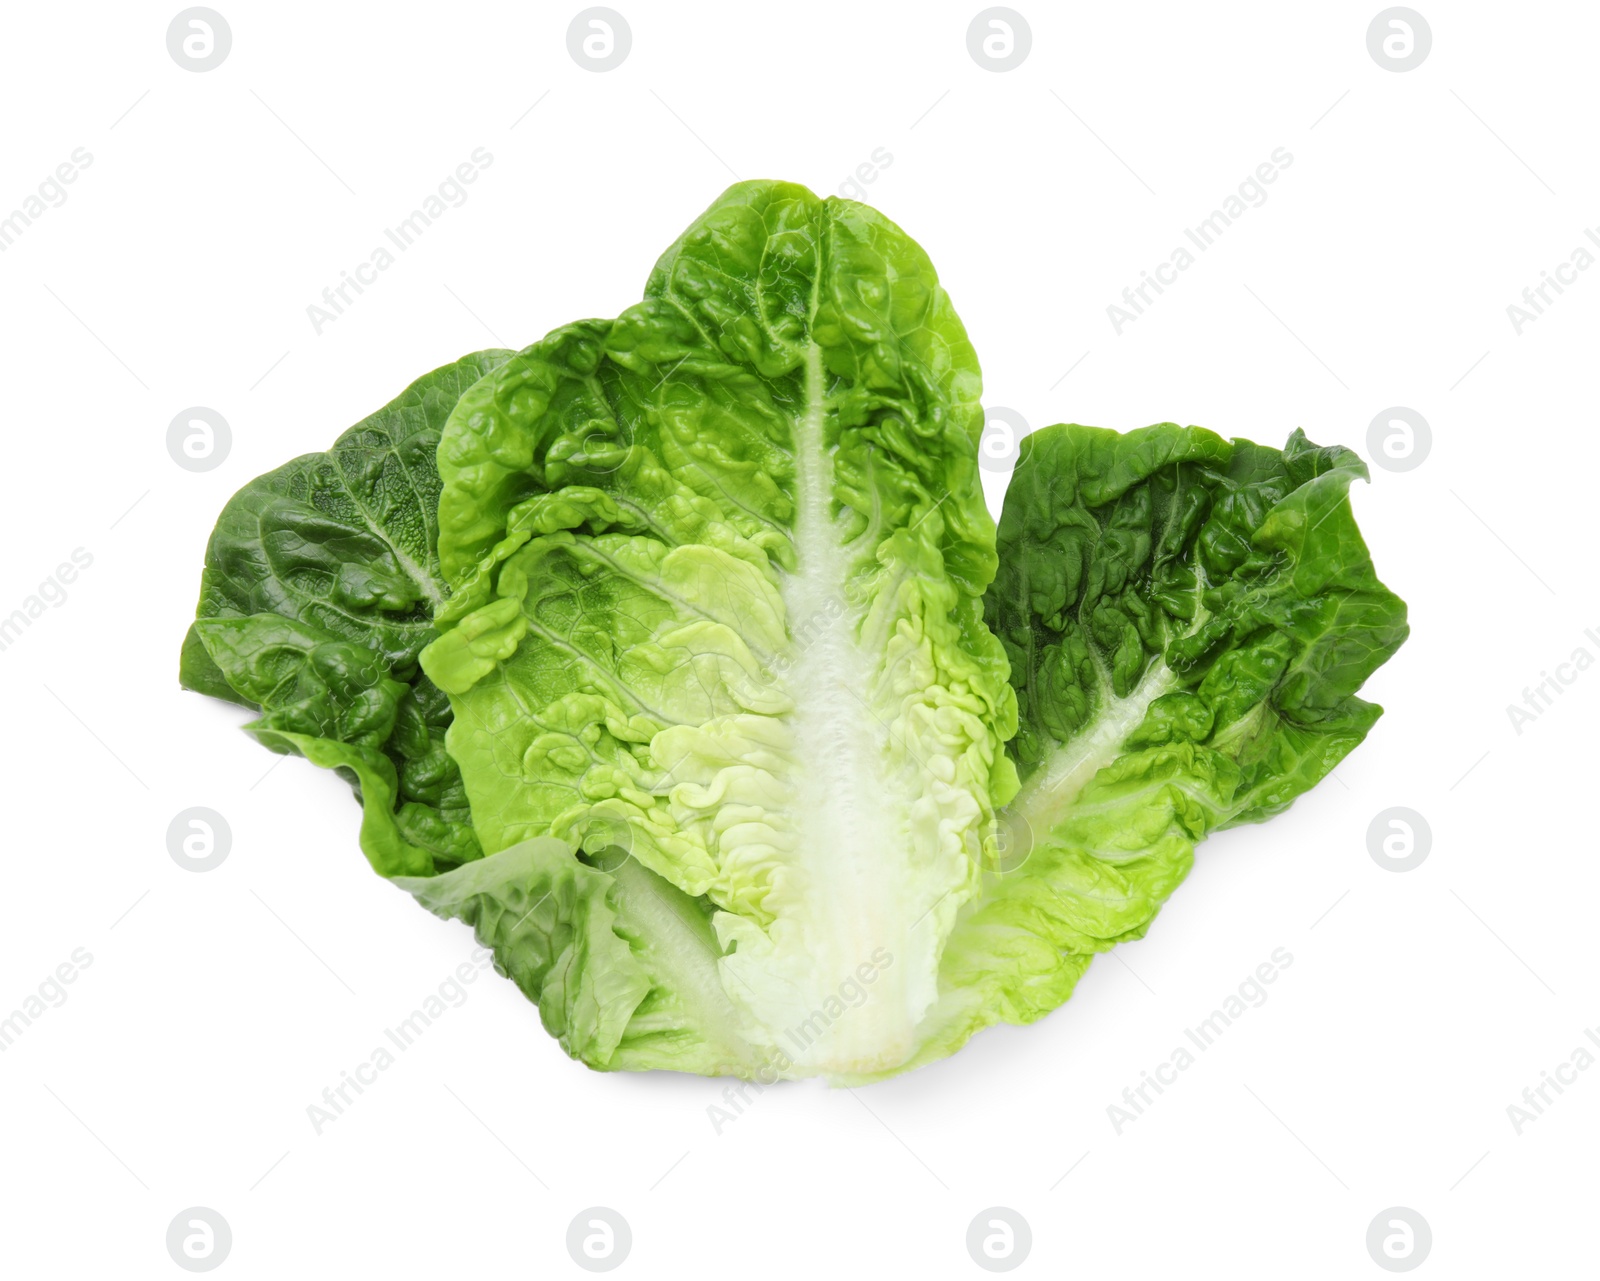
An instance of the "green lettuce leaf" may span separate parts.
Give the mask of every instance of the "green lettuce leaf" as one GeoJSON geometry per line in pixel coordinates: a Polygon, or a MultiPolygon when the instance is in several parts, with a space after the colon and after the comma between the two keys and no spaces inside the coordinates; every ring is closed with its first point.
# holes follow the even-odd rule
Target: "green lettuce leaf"
{"type": "MultiPolygon", "coordinates": [[[[572,1057],[599,1069],[666,1068],[709,1075],[777,1076],[739,1032],[739,1016],[716,979],[714,936],[705,907],[627,857],[626,850],[614,845],[595,857],[579,859],[566,841],[545,837],[525,841],[438,876],[394,879],[437,916],[465,921],[494,953],[496,967],[538,1005],[544,1026],[572,1057]]],[[[613,833],[625,845],[625,830],[613,833]]]]}
{"type": "Polygon", "coordinates": [[[1281,451],[1165,423],[1123,434],[1077,425],[1051,426],[1028,437],[1006,497],[999,529],[1000,571],[986,599],[986,617],[1006,648],[1019,701],[1019,732],[1008,748],[1022,776],[1021,790],[998,819],[1005,851],[983,894],[966,905],[942,956],[939,1003],[928,1015],[913,1064],[949,1054],[983,1025],[1034,1021],[1066,1000],[1094,955],[1144,935],[1156,913],[1192,866],[1195,847],[1209,832],[1278,814],[1360,744],[1382,710],[1355,693],[1408,636],[1405,604],[1378,581],[1347,495],[1366,467],[1351,450],[1315,447],[1297,429],[1281,451]]]}
{"type": "Polygon", "coordinates": [[[225,507],[207,550],[200,603],[181,653],[183,685],[257,710],[247,730],[266,746],[339,771],[362,800],[361,845],[372,865],[436,914],[468,923],[569,1055],[594,1068],[870,1081],[944,1056],[992,1022],[1031,1022],[1064,1002],[1096,953],[1143,935],[1210,832],[1278,814],[1360,743],[1381,712],[1357,691],[1406,637],[1405,606],[1378,581],[1348,502],[1360,459],[1293,434],[1281,451],[1168,423],[1125,434],[1063,424],[1026,438],[996,538],[977,476],[980,370],[961,323],[921,248],[873,209],[776,182],[731,187],[660,259],[638,304],[617,318],[568,324],[522,352],[483,351],[429,374],[333,445],[250,482],[225,507]]]}
{"type": "MultiPolygon", "coordinates": [[[[593,1027],[562,1042],[594,1066],[723,1068],[733,1046],[788,1076],[891,1070],[917,1047],[917,1026],[936,999],[940,953],[959,908],[979,889],[983,842],[1016,777],[1002,746],[1016,724],[1004,653],[982,620],[981,597],[995,570],[994,532],[976,475],[980,372],[964,330],[923,251],[875,210],[785,184],[755,181],[730,188],[660,259],[638,304],[615,320],[571,324],[512,358],[462,396],[440,442],[439,560],[452,591],[421,664],[456,712],[446,741],[463,774],[477,836],[490,855],[551,835],[591,854],[625,844],[610,895],[615,924],[663,999],[641,1002],[609,1058],[616,1011],[589,1011],[593,1027]],[[649,951],[666,914],[676,921],[670,944],[649,951]]],[[[612,999],[623,1003],[637,988],[618,982],[612,999]]]]}
{"type": "Polygon", "coordinates": [[[449,590],[438,563],[436,515],[440,485],[435,456],[441,429],[463,392],[512,353],[489,350],[469,355],[414,382],[395,400],[344,433],[326,453],[305,455],[247,484],[226,504],[208,544],[197,617],[183,643],[179,681],[184,687],[259,709],[265,715],[245,728],[275,752],[300,754],[349,778],[363,803],[362,848],[380,873],[423,874],[481,857],[459,771],[444,747],[449,702],[420,669],[417,655],[436,636],[432,619],[449,590]]]}

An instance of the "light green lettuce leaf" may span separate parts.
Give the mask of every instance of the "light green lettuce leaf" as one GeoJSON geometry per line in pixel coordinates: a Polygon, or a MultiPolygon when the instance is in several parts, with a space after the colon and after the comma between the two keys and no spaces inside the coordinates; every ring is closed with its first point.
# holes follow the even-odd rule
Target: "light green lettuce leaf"
{"type": "Polygon", "coordinates": [[[597,1069],[665,1068],[708,1075],[768,1075],[770,1066],[739,1034],[739,1015],[723,993],[715,970],[715,944],[706,907],[655,876],[616,847],[580,860],[566,841],[545,837],[529,839],[440,876],[394,879],[437,915],[465,921],[494,953],[496,967],[538,1005],[544,1025],[570,1055],[597,1069]]]}
{"type": "Polygon", "coordinates": [[[643,969],[615,929],[616,916],[608,902],[614,883],[610,876],[575,859],[569,844],[550,837],[523,842],[439,876],[395,879],[435,915],[464,921],[473,928],[479,942],[493,950],[497,969],[511,979],[538,1006],[543,1024],[570,1054],[600,1067],[609,1062],[624,1034],[632,1011],[651,988],[643,969]]]}
{"type": "MultiPolygon", "coordinates": [[[[1015,725],[1003,651],[983,623],[980,598],[995,569],[994,536],[976,474],[980,371],[964,331],[922,250],[876,211],[782,183],[756,182],[730,188],[658,262],[640,303],[615,320],[569,325],[514,357],[462,397],[440,442],[439,560],[452,591],[421,664],[455,709],[448,749],[460,764],[479,840],[490,854],[550,835],[594,852],[624,841],[632,856],[614,878],[616,924],[668,1000],[640,1003],[636,1023],[669,1026],[695,1044],[730,1042],[697,1026],[707,1008],[731,1010],[739,1042],[787,1075],[891,1070],[916,1048],[918,1023],[936,998],[940,951],[960,907],[979,889],[982,843],[1016,776],[1001,746],[1015,725]],[[657,928],[629,876],[667,886],[700,924],[663,953],[678,962],[672,978],[645,954],[657,928]],[[870,1001],[856,1010],[839,993],[871,969],[870,1001]]],[[[616,1052],[631,1067],[679,1067],[686,1061],[630,1024],[616,1052]]],[[[605,1040],[569,1041],[568,1050],[606,1067],[605,1040]]]]}

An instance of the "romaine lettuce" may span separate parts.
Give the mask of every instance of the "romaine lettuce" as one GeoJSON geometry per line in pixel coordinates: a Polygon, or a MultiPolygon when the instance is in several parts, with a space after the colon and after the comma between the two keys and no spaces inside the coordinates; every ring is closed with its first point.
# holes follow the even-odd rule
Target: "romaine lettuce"
{"type": "Polygon", "coordinates": [[[1027,437],[996,537],[977,479],[980,371],[964,331],[922,250],[871,208],[764,181],[730,188],[659,261],[639,304],[614,320],[570,324],[520,353],[482,352],[429,375],[334,445],[253,482],[227,505],[209,546],[198,618],[183,649],[184,685],[261,708],[256,737],[346,773],[363,799],[362,845],[373,865],[437,913],[469,922],[570,1054],[593,1067],[869,1080],[948,1054],[988,1023],[1032,1021],[1064,1001],[1094,954],[1144,932],[1210,830],[1277,814],[1360,742],[1380,711],[1354,693],[1406,636],[1404,605],[1377,581],[1346,496],[1361,461],[1295,433],[1281,451],[1169,424],[1124,434],[1066,424],[1027,437]]]}

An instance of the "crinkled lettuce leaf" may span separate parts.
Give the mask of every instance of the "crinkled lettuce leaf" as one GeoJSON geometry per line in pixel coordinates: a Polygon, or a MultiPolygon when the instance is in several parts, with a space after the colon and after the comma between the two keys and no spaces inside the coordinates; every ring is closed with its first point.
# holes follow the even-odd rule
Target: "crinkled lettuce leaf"
{"type": "Polygon", "coordinates": [[[1349,487],[1366,466],[1347,448],[1313,446],[1298,429],[1280,451],[1168,423],[1123,434],[1071,424],[1048,427],[1026,438],[999,524],[1000,571],[986,599],[986,618],[1005,646],[1019,703],[1019,732],[1008,748],[1022,776],[1021,790],[999,818],[1006,854],[982,894],[965,904],[942,957],[939,1001],[924,1023],[914,1064],[949,1054],[984,1025],[1033,1021],[1063,1003],[1095,954],[1144,935],[1158,910],[1191,868],[1197,844],[1215,830],[1276,815],[1333,769],[1365,736],[1382,711],[1356,693],[1407,637],[1406,605],[1379,581],[1351,510],[1349,487]]]}
{"type": "MultiPolygon", "coordinates": [[[[615,926],[684,1017],[671,1053],[657,1053],[631,1023],[612,1060],[607,1035],[563,1042],[592,1065],[716,1069],[750,1057],[786,1076],[892,1070],[917,1047],[917,1026],[937,998],[940,952],[960,907],[975,894],[995,809],[1015,789],[1015,770],[1002,748],[1016,721],[1003,650],[983,622],[981,597],[995,570],[994,531],[975,471],[981,373],[964,330],[922,249],[875,210],[785,184],[753,181],[732,187],[660,258],[640,302],[616,319],[568,325],[509,360],[463,395],[440,441],[439,560],[451,589],[421,664],[455,709],[446,743],[461,768],[478,837],[490,855],[550,836],[595,855],[626,834],[628,872],[614,875],[615,926]],[[634,903],[641,884],[696,919],[650,958],[660,904],[634,903]],[[683,991],[685,974],[711,990],[683,991]]],[[[661,1022],[664,1005],[642,1003],[634,1022],[661,1022]]]]}
{"type": "Polygon", "coordinates": [[[266,746],[338,770],[353,782],[363,804],[362,847],[376,869],[387,875],[429,873],[481,857],[459,771],[444,746],[449,702],[420,669],[417,654],[436,635],[432,617],[449,590],[438,563],[436,515],[440,484],[435,457],[441,429],[464,391],[512,354],[494,349],[466,356],[417,380],[393,401],[342,434],[328,452],[303,456],[246,484],[223,508],[207,548],[197,615],[181,649],[180,682],[184,687],[261,710],[262,717],[245,728],[266,746]]]}

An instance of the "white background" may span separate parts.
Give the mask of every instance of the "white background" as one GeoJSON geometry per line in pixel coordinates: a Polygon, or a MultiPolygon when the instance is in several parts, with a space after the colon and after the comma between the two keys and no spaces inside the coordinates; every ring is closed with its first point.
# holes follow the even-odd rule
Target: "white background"
{"type": "Polygon", "coordinates": [[[1518,1136],[1505,1110],[1600,1022],[1595,947],[1594,722],[1600,672],[1586,673],[1519,735],[1505,709],[1600,627],[1593,577],[1594,361],[1600,270],[1586,273],[1518,336],[1505,310],[1600,222],[1594,5],[1421,5],[1434,33],[1429,59],[1399,75],[1369,57],[1365,34],[1379,4],[1048,5],[1019,0],[1033,50],[1016,71],[983,70],[965,44],[978,4],[615,2],[632,26],[632,54],[613,72],[583,70],[566,49],[575,4],[340,5],[217,1],[233,29],[232,54],[204,75],[179,68],[164,41],[177,5],[14,6],[0,51],[0,213],[17,206],[80,145],[93,164],[0,258],[6,418],[0,614],[11,612],[78,546],[94,563],[0,659],[6,726],[7,864],[0,910],[0,1014],[82,946],[94,963],[0,1058],[0,1270],[13,1277],[171,1277],[166,1226],[185,1206],[215,1207],[234,1231],[222,1276],[576,1276],[565,1229],[585,1206],[615,1207],[634,1231],[624,1275],[980,1276],[963,1242],[978,1211],[1006,1205],[1032,1224],[1027,1275],[1376,1277],[1365,1232],[1386,1206],[1415,1208],[1434,1233],[1423,1275],[1483,1278],[1590,1270],[1599,1070],[1589,1070],[1518,1136]],[[509,982],[487,979],[319,1138],[305,1110],[469,954],[471,939],[371,875],[356,847],[357,809],[341,781],[298,760],[277,763],[236,729],[244,712],[178,690],[176,665],[212,520],[251,476],[331,440],[430,367],[635,301],[655,256],[738,174],[835,190],[880,147],[893,158],[865,191],[931,253],[984,361],[987,398],[1039,425],[1068,418],[1125,429],[1169,418],[1278,444],[1293,427],[1368,452],[1368,424],[1386,406],[1411,406],[1432,425],[1432,452],[1412,471],[1375,470],[1353,499],[1382,576],[1410,603],[1413,637],[1365,691],[1389,709],[1364,746],[1286,816],[1212,840],[1148,938],[1096,963],[1069,1004],[1037,1026],[986,1032],[955,1058],[870,1090],[770,1089],[719,1135],[706,1116],[722,1082],[594,1074],[565,1059],[509,982]],[[305,310],[478,146],[494,158],[469,195],[320,336],[305,310]],[[1295,962],[1250,1012],[1119,1137],[1106,1110],[1278,946],[1295,962]],[[1294,163],[1196,265],[1119,337],[1105,311],[1279,146],[1294,163]],[[219,869],[197,876],[167,856],[167,823],[194,804],[226,815],[234,847],[219,869]],[[193,475],[167,457],[167,423],[192,404],[216,408],[234,433],[224,465],[193,475]],[[1396,875],[1368,856],[1368,823],[1396,804],[1426,816],[1433,852],[1417,870],[1396,875]]]}

